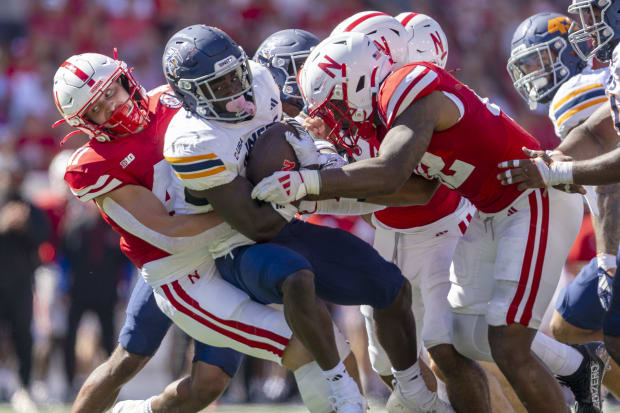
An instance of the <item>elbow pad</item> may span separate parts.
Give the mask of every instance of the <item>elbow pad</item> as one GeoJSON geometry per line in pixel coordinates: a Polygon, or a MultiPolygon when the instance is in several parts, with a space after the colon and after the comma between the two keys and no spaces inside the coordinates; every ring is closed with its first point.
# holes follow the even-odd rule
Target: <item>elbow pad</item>
{"type": "Polygon", "coordinates": [[[317,201],[301,201],[299,207],[300,214],[318,214],[341,215],[363,215],[381,210],[386,208],[386,206],[364,202],[349,198],[342,198],[338,199],[332,199],[317,201]]]}
{"type": "Polygon", "coordinates": [[[173,237],[162,234],[148,227],[140,222],[130,213],[120,205],[110,198],[106,197],[102,204],[103,211],[122,228],[133,235],[162,250],[172,254],[204,247],[208,245],[231,231],[231,227],[225,223],[220,224],[201,233],[193,236],[183,237],[173,237]]]}

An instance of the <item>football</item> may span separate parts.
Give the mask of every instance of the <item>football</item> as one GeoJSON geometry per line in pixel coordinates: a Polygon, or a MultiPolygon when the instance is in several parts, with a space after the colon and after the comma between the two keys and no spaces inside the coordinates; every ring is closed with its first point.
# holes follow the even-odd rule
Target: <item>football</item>
{"type": "Polygon", "coordinates": [[[297,132],[294,127],[284,122],[277,122],[272,125],[261,135],[257,139],[249,155],[246,171],[246,177],[254,186],[264,178],[279,170],[299,170],[299,165],[298,160],[292,147],[287,141],[285,137],[285,132],[288,131],[297,135],[297,132]]]}

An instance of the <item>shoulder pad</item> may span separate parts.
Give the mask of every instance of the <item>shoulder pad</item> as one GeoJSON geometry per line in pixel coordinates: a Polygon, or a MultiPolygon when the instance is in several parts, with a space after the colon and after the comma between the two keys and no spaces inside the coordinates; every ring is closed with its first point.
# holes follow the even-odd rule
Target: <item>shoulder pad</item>
{"type": "Polygon", "coordinates": [[[605,74],[592,72],[587,74],[579,74],[570,79],[561,86],[556,93],[549,107],[549,116],[554,125],[555,131],[558,137],[563,138],[567,135],[569,131],[587,118],[595,111],[598,106],[607,101],[605,89],[605,74]]]}
{"type": "Polygon", "coordinates": [[[80,201],[86,202],[106,193],[118,188],[126,183],[122,180],[121,174],[115,173],[115,165],[97,153],[88,144],[76,150],[69,160],[64,177],[72,192],[80,201]]]}
{"type": "Polygon", "coordinates": [[[436,89],[439,83],[439,72],[443,70],[431,64],[419,62],[421,63],[411,63],[400,68],[389,75],[381,85],[378,98],[378,105],[379,111],[389,129],[398,116],[415,101],[429,94],[436,89]]]}

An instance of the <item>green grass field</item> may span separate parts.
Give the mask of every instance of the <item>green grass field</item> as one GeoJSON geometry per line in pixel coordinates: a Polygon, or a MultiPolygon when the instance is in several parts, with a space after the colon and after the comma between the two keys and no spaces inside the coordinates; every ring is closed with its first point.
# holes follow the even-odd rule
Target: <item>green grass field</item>
{"type": "MultiPolygon", "coordinates": [[[[205,412],[212,413],[306,413],[307,411],[303,406],[295,404],[296,405],[284,405],[281,404],[277,405],[226,405],[212,409],[205,410],[205,412]]],[[[39,410],[39,413],[68,413],[70,408],[66,406],[39,410]]],[[[15,413],[15,411],[8,405],[0,405],[0,413],[15,413]]],[[[374,413],[384,413],[385,409],[371,409],[370,411],[374,413]]]]}
{"type": "MultiPolygon", "coordinates": [[[[205,410],[204,413],[304,413],[308,411],[301,405],[281,405],[226,405],[212,409],[205,410]]],[[[54,408],[39,410],[39,413],[69,413],[69,407],[56,407],[54,408]]],[[[13,413],[16,412],[7,405],[0,405],[0,413],[13,413]]],[[[604,408],[604,413],[620,413],[620,407],[615,407],[613,408],[604,408]]],[[[371,408],[370,413],[386,413],[385,409],[371,408]]]]}

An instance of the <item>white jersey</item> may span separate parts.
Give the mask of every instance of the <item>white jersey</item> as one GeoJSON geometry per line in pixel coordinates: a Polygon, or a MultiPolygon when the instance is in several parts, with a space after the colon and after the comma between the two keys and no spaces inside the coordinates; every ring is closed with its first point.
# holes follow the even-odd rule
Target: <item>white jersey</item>
{"type": "Polygon", "coordinates": [[[616,131],[620,134],[620,44],[618,44],[613,51],[611,62],[609,67],[610,73],[610,77],[607,85],[606,92],[609,98],[612,117],[616,131]]]}
{"type": "Polygon", "coordinates": [[[585,70],[581,73],[572,77],[563,84],[557,91],[549,107],[549,117],[554,125],[556,135],[561,139],[565,138],[569,131],[586,119],[602,104],[607,100],[605,93],[605,87],[610,77],[610,72],[608,68],[595,70],[585,70]]]}
{"type": "MultiPolygon", "coordinates": [[[[264,132],[269,124],[281,120],[282,114],[279,90],[268,70],[259,64],[249,60],[253,78],[253,91],[256,101],[257,112],[251,120],[235,123],[230,123],[206,120],[182,108],[171,121],[165,136],[164,155],[176,174],[187,188],[198,191],[205,190],[229,183],[239,175],[245,176],[248,155],[258,136],[264,132]]],[[[229,233],[221,237],[210,246],[210,251],[214,258],[222,256],[239,246],[252,244],[255,242],[231,228],[229,233]]]]}

